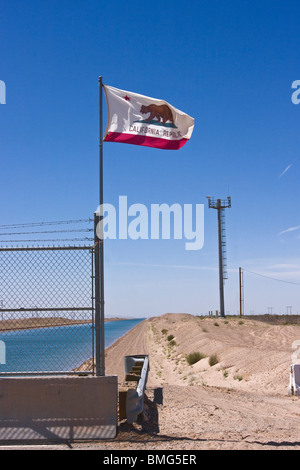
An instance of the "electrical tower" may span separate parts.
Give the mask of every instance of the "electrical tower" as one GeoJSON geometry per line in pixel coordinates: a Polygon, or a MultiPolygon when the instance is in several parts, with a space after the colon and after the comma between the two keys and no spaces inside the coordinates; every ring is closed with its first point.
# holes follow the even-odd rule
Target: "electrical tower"
{"type": "Polygon", "coordinates": [[[219,257],[219,279],[220,301],[220,316],[225,318],[224,293],[224,280],[228,278],[227,274],[226,253],[226,247],[225,224],[225,209],[231,207],[231,197],[227,197],[227,200],[223,200],[219,199],[215,200],[208,196],[208,200],[209,208],[217,209],[218,213],[218,235],[219,257]]]}

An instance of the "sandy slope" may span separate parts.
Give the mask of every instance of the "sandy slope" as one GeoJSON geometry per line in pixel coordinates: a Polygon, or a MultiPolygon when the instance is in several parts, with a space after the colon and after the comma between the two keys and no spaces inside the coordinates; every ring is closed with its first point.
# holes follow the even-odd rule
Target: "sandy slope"
{"type": "Polygon", "coordinates": [[[124,378],[123,355],[140,354],[150,354],[150,371],[147,384],[146,399],[144,416],[140,423],[133,425],[121,421],[117,437],[114,441],[95,444],[85,444],[84,448],[95,447],[101,449],[289,449],[300,449],[300,397],[288,396],[289,372],[293,350],[292,345],[295,340],[300,340],[300,325],[272,325],[261,321],[246,319],[241,322],[239,317],[223,319],[197,317],[185,314],[166,314],[141,323],[107,350],[106,365],[106,375],[117,375],[121,385],[124,378]],[[190,367],[185,355],[195,351],[203,353],[206,357],[190,367]],[[212,355],[218,355],[218,363],[210,367],[208,358],[212,355]],[[170,346],[167,336],[173,334],[176,345],[170,346]]]}

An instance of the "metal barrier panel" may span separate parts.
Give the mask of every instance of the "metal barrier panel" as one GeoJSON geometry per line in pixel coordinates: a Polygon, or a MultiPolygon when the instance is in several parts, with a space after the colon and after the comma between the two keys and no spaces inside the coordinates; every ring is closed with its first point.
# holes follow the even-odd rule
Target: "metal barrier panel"
{"type": "Polygon", "coordinates": [[[117,394],[118,384],[116,376],[96,377],[53,377],[44,377],[14,377],[0,378],[0,441],[18,441],[39,440],[56,441],[60,440],[109,439],[115,438],[117,427],[117,394]]]}
{"type": "Polygon", "coordinates": [[[0,248],[0,375],[57,374],[78,374],[77,368],[84,362],[89,360],[90,368],[84,374],[94,374],[94,304],[93,281],[94,276],[93,251],[90,247],[66,247],[0,248]]]}
{"type": "Polygon", "coordinates": [[[128,423],[132,423],[137,420],[139,414],[143,412],[144,399],[144,395],[146,387],[149,369],[149,359],[148,355],[137,355],[133,356],[124,356],[125,376],[125,380],[132,381],[136,381],[137,385],[136,389],[130,388],[127,390],[126,399],[126,417],[128,423]]]}

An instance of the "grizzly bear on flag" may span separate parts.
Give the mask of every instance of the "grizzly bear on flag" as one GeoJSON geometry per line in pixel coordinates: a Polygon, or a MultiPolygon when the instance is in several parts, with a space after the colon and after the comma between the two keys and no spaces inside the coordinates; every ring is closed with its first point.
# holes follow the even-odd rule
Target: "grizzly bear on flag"
{"type": "Polygon", "coordinates": [[[144,114],[150,113],[149,117],[145,120],[148,122],[152,121],[155,117],[159,122],[165,123],[169,121],[173,124],[174,124],[174,120],[172,112],[170,108],[166,105],[161,105],[151,104],[147,106],[142,105],[140,111],[143,115],[144,114]]]}

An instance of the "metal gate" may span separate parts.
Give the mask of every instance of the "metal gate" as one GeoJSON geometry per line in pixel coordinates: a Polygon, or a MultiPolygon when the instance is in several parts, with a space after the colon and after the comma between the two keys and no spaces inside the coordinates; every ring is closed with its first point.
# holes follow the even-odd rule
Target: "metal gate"
{"type": "Polygon", "coordinates": [[[94,284],[94,249],[86,246],[70,246],[68,247],[46,247],[0,248],[0,376],[6,375],[79,374],[95,374],[94,348],[95,329],[94,284]]]}

